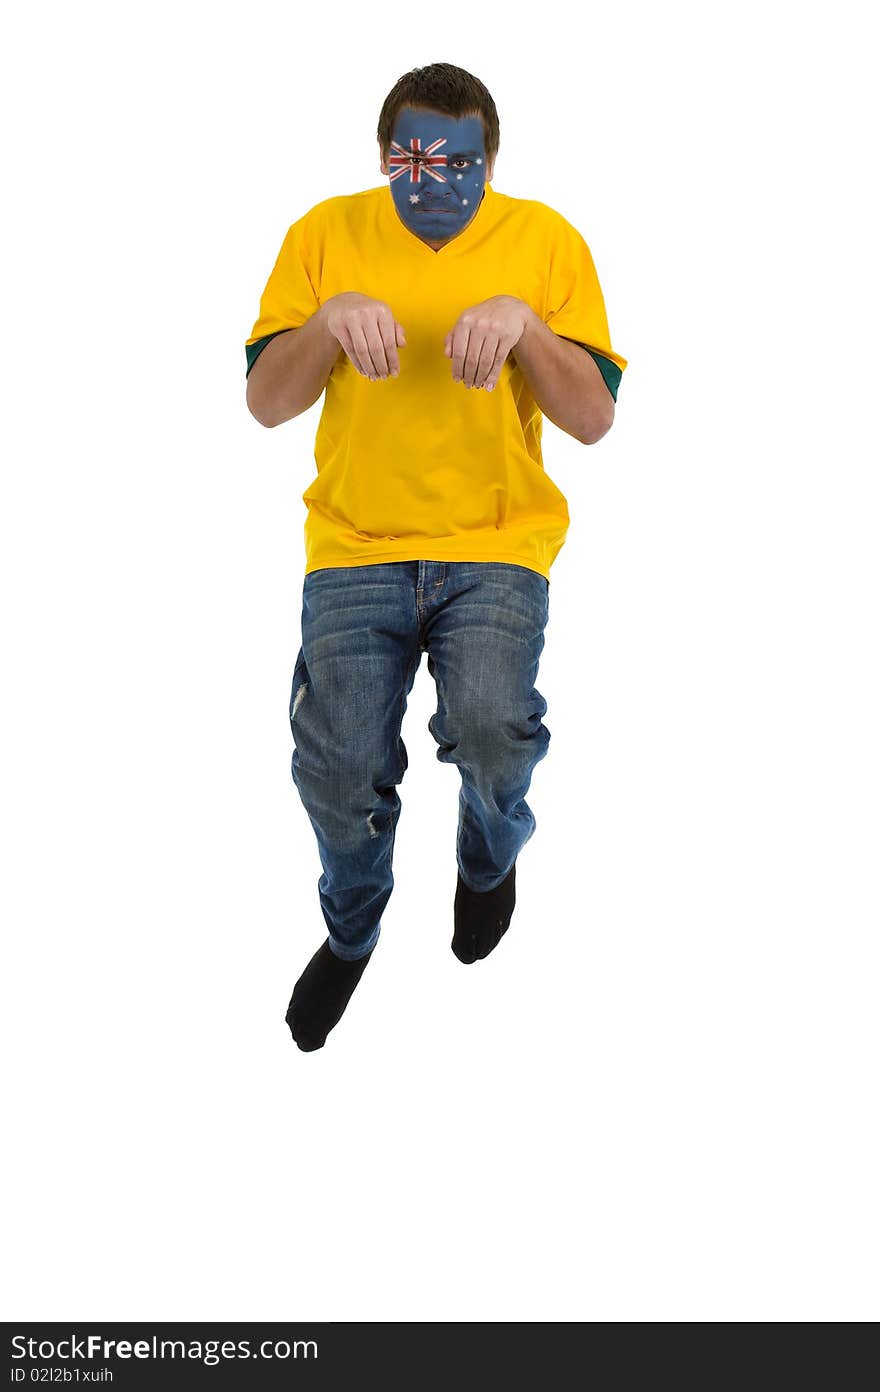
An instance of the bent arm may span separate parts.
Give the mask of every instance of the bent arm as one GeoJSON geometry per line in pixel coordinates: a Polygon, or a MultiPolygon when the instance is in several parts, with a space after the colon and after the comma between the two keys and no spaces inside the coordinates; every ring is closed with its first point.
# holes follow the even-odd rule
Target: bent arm
{"type": "Polygon", "coordinates": [[[300,327],[279,332],[262,350],[251,368],[247,378],[246,402],[251,413],[262,426],[272,428],[297,416],[310,408],[322,393],[342,349],[338,341],[329,331],[326,324],[325,303],[300,327]]]}
{"type": "Polygon", "coordinates": [[[559,428],[586,445],[596,443],[612,427],[615,410],[614,399],[596,363],[580,344],[559,335],[544,323],[536,313],[530,311],[526,329],[512,353],[528,382],[540,410],[559,428]]]}

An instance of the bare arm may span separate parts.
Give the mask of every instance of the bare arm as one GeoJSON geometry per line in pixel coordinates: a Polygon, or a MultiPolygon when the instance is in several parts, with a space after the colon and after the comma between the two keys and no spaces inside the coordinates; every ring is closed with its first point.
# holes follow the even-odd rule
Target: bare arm
{"type": "Polygon", "coordinates": [[[610,429],[614,418],[614,400],[594,360],[576,343],[556,334],[523,299],[501,293],[463,311],[445,338],[444,351],[451,359],[453,379],[468,388],[495,389],[504,361],[511,357],[522,372],[543,415],[560,428],[584,444],[594,444],[610,429]]]}
{"type": "Polygon", "coordinates": [[[343,351],[339,342],[330,332],[326,323],[327,301],[301,327],[280,332],[262,350],[248,375],[246,399],[248,409],[260,424],[271,428],[292,419],[310,408],[322,393],[338,357],[343,351]]]}
{"type": "Polygon", "coordinates": [[[323,391],[341,353],[349,359],[360,374],[375,382],[399,374],[399,348],[406,346],[405,333],[387,303],[357,292],[343,292],[327,300],[301,327],[280,332],[264,348],[248,374],[247,405],[256,419],[267,427],[277,426],[309,409],[323,391]]]}
{"type": "Polygon", "coordinates": [[[614,421],[615,404],[596,363],[579,345],[555,334],[534,312],[530,312],[525,331],[513,351],[517,363],[526,377],[539,408],[553,423],[584,444],[594,444],[607,433],[614,421]]]}

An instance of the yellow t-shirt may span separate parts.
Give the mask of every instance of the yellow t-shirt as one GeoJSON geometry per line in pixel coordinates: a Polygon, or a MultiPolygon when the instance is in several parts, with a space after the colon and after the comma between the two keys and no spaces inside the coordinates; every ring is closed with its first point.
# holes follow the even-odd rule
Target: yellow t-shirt
{"type": "Polygon", "coordinates": [[[327,383],[315,444],[316,477],[304,492],[306,570],[407,560],[511,562],[546,576],[564,542],[570,520],[566,499],[544,471],[541,448],[542,416],[521,370],[509,354],[492,393],[453,382],[451,360],[444,352],[444,339],[463,310],[497,294],[513,295],[526,301],[550,328],[591,350],[613,395],[627,361],[611,349],[604,302],[590,250],[580,233],[548,204],[498,193],[487,182],[479,209],[464,230],[436,252],[401,222],[388,185],[321,201],[289,228],[261,299],[260,314],[246,343],[250,369],[260,348],[278,332],[302,326],[331,296],[353,290],[386,302],[406,332],[406,346],[399,348],[400,376],[373,382],[360,374],[342,350],[327,383]]]}

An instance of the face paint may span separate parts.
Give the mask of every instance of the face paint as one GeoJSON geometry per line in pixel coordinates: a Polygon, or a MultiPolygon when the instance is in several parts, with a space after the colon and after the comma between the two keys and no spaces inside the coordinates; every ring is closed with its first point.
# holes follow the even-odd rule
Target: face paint
{"type": "Polygon", "coordinates": [[[406,108],[399,113],[393,129],[391,148],[387,160],[391,193],[399,216],[416,235],[427,241],[446,240],[460,233],[478,211],[483,194],[486,175],[486,158],[482,123],[480,117],[455,118],[435,112],[406,108]]]}

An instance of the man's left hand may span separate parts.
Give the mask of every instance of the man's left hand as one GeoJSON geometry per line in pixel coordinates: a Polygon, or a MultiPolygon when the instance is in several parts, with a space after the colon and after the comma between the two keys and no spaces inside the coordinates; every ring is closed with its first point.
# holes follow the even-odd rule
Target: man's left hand
{"type": "Polygon", "coordinates": [[[463,311],[445,339],[444,353],[451,358],[454,381],[462,381],[466,387],[484,387],[488,392],[494,388],[509,353],[522,337],[532,310],[522,299],[506,295],[497,295],[463,311]]]}

